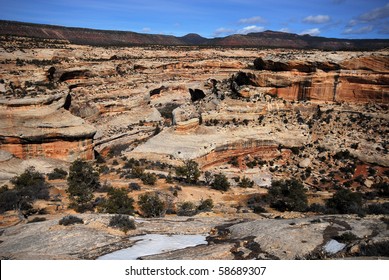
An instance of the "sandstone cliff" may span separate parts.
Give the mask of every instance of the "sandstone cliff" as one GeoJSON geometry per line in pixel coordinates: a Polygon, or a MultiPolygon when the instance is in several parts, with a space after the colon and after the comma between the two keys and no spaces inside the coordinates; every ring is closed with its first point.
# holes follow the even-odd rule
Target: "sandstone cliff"
{"type": "Polygon", "coordinates": [[[93,146],[93,137],[96,132],[95,128],[88,124],[82,119],[72,115],[71,113],[63,108],[66,99],[66,95],[60,94],[52,96],[46,96],[35,98],[27,98],[14,100],[10,99],[0,99],[0,149],[7,151],[22,159],[38,157],[41,156],[72,161],[78,158],[90,159],[94,159],[93,146]]]}
{"type": "Polygon", "coordinates": [[[316,57],[314,61],[307,58],[302,60],[294,54],[286,56],[276,56],[264,58],[257,58],[254,62],[255,69],[260,71],[247,76],[251,85],[269,88],[269,93],[288,100],[294,100],[298,101],[311,100],[336,102],[385,103],[389,103],[389,57],[386,55],[364,55],[356,57],[351,56],[340,56],[337,54],[328,54],[320,58],[316,57]]]}

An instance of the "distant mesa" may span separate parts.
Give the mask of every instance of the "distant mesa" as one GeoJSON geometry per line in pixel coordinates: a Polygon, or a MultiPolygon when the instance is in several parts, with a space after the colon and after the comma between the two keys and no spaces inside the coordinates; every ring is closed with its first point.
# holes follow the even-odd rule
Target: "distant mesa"
{"type": "Polygon", "coordinates": [[[190,33],[180,38],[183,41],[187,44],[192,45],[206,45],[211,40],[194,33],[190,33]]]}
{"type": "Polygon", "coordinates": [[[269,30],[262,32],[244,34],[236,34],[224,37],[209,39],[194,33],[191,33],[181,37],[167,35],[145,34],[127,31],[120,31],[100,30],[81,28],[76,28],[9,21],[0,20],[0,35],[4,35],[28,37],[44,39],[53,39],[67,41],[74,44],[110,46],[153,45],[213,46],[230,47],[288,48],[305,49],[340,50],[375,50],[389,47],[389,40],[385,39],[344,39],[328,38],[305,35],[299,35],[290,33],[271,31],[269,30]]]}

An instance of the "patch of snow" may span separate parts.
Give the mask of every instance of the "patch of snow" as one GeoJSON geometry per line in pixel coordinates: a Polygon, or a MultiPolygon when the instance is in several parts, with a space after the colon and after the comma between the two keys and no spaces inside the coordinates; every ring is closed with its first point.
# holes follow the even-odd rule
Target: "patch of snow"
{"type": "Polygon", "coordinates": [[[329,253],[334,254],[342,250],[346,245],[347,244],[339,243],[338,241],[331,239],[332,240],[328,241],[324,247],[324,250],[329,253]]]}
{"type": "Polygon", "coordinates": [[[98,258],[98,260],[135,260],[142,256],[152,255],[166,252],[179,249],[195,246],[203,244],[207,244],[206,239],[205,241],[206,236],[202,235],[172,235],[150,234],[139,236],[130,238],[130,240],[137,241],[133,246],[125,249],[119,250],[109,254],[104,255],[98,258]]]}

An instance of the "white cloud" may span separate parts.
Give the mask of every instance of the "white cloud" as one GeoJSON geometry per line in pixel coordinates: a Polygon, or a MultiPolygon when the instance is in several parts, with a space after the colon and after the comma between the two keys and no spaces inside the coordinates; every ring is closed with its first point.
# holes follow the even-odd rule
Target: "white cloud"
{"type": "Polygon", "coordinates": [[[330,16],[326,15],[319,15],[313,16],[311,15],[303,19],[303,22],[308,23],[320,24],[329,22],[331,20],[330,16]]]}
{"type": "Polygon", "coordinates": [[[252,24],[261,23],[265,23],[266,21],[265,19],[259,16],[254,16],[256,17],[247,18],[243,18],[238,21],[239,24],[252,24]]]}
{"type": "Polygon", "coordinates": [[[299,35],[305,35],[318,36],[320,33],[320,29],[318,28],[311,28],[313,29],[308,29],[301,32],[299,35]]]}
{"type": "Polygon", "coordinates": [[[262,32],[266,29],[265,28],[261,26],[251,25],[252,26],[247,26],[237,31],[237,33],[242,34],[247,34],[253,32],[262,32]]]}
{"type": "Polygon", "coordinates": [[[385,20],[389,18],[389,2],[387,4],[381,7],[373,9],[351,19],[346,26],[342,34],[366,34],[372,32],[375,28],[380,34],[384,34],[388,31],[387,25],[387,21],[385,20]]]}
{"type": "Polygon", "coordinates": [[[147,27],[145,27],[140,31],[147,33],[151,32],[151,28],[147,27]]]}
{"type": "Polygon", "coordinates": [[[358,23],[358,21],[354,19],[352,19],[352,21],[351,19],[347,25],[347,27],[352,27],[357,25],[358,23]]]}
{"type": "Polygon", "coordinates": [[[369,22],[385,18],[389,18],[389,3],[384,6],[379,8],[374,9],[359,16],[358,19],[359,20],[365,22],[369,22]]]}
{"type": "Polygon", "coordinates": [[[282,32],[289,33],[293,32],[290,30],[291,29],[285,27],[286,28],[282,28],[278,31],[282,32]]]}
{"type": "Polygon", "coordinates": [[[352,28],[348,28],[343,31],[343,34],[365,34],[371,32],[373,30],[373,26],[371,25],[367,26],[364,26],[356,29],[352,28]]]}
{"type": "Polygon", "coordinates": [[[216,29],[213,34],[214,37],[218,37],[224,35],[229,35],[235,33],[235,30],[227,28],[222,27],[217,29],[216,29]]]}

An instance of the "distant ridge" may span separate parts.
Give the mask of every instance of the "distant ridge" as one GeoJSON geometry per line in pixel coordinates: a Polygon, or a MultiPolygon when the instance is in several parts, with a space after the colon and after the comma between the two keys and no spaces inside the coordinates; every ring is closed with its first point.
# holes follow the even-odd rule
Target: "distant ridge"
{"type": "Polygon", "coordinates": [[[197,34],[193,33],[190,33],[182,37],[179,37],[181,40],[187,44],[194,45],[205,45],[212,41],[211,39],[208,39],[201,36],[197,34]]]}
{"type": "Polygon", "coordinates": [[[0,35],[7,35],[47,39],[55,39],[66,40],[71,43],[85,45],[118,46],[157,45],[187,45],[234,47],[285,48],[334,50],[372,50],[385,48],[389,47],[389,39],[343,39],[329,38],[272,31],[267,31],[255,33],[250,33],[245,35],[237,34],[219,38],[209,39],[203,37],[197,34],[191,33],[181,37],[177,37],[168,35],[145,34],[128,31],[98,30],[94,29],[58,26],[10,21],[0,20],[0,35]]]}

